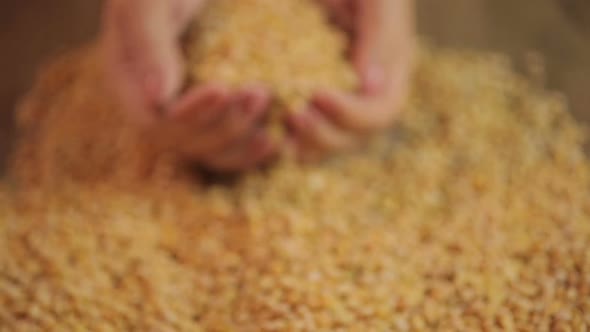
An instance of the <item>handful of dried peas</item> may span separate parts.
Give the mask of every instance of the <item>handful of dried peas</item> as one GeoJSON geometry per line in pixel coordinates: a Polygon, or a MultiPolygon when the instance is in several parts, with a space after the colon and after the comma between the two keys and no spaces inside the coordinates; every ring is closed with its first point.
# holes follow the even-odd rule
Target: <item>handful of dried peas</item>
{"type": "Polygon", "coordinates": [[[270,128],[280,131],[282,114],[286,111],[301,111],[315,92],[322,88],[334,88],[353,91],[357,84],[357,78],[346,58],[348,39],[344,33],[329,23],[322,10],[314,0],[247,0],[243,1],[220,0],[210,2],[189,32],[186,48],[188,56],[188,68],[192,82],[213,81],[222,82],[234,87],[255,84],[259,84],[269,88],[275,97],[270,128]]]}

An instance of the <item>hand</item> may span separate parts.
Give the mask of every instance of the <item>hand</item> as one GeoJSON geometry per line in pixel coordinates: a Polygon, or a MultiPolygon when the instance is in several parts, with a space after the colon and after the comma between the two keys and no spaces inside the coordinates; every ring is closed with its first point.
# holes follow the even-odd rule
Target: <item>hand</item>
{"type": "Polygon", "coordinates": [[[219,84],[211,83],[196,87],[170,109],[170,116],[162,121],[159,131],[166,142],[177,146],[177,150],[190,159],[214,171],[231,172],[248,170],[256,167],[273,157],[278,147],[270,140],[264,127],[258,125],[264,117],[270,103],[270,95],[264,88],[254,86],[244,88],[234,92],[219,84]]]}
{"type": "Polygon", "coordinates": [[[293,130],[295,144],[301,159],[314,159],[331,152],[354,148],[369,134],[390,127],[397,117],[408,90],[408,83],[411,73],[415,38],[413,0],[320,0],[327,9],[336,23],[350,33],[352,39],[351,60],[361,81],[361,86],[357,94],[348,94],[336,91],[320,91],[306,109],[290,117],[289,122],[293,130]]]}
{"type": "Polygon", "coordinates": [[[180,38],[192,20],[207,1],[203,0],[108,0],[106,4],[101,41],[109,82],[131,119],[150,128],[153,133],[191,160],[199,162],[215,170],[236,171],[254,167],[274,155],[275,147],[271,146],[269,138],[258,128],[258,122],[268,110],[268,93],[265,89],[254,87],[233,91],[219,84],[206,84],[193,88],[181,96],[181,91],[185,77],[180,38]]]}

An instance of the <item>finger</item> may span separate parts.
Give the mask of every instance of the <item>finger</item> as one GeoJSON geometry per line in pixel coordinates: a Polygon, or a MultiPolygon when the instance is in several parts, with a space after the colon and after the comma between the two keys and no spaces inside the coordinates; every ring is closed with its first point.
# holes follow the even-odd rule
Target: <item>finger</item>
{"type": "Polygon", "coordinates": [[[358,132],[363,132],[386,128],[392,123],[397,113],[397,105],[389,100],[380,100],[376,98],[364,98],[359,96],[342,93],[334,91],[328,91],[320,93],[313,101],[313,104],[318,110],[322,114],[347,130],[358,132]]]}
{"type": "Polygon", "coordinates": [[[162,140],[172,146],[185,146],[190,145],[195,138],[195,133],[200,133],[206,130],[224,116],[227,111],[232,100],[226,88],[214,84],[210,84],[194,88],[182,99],[170,109],[170,116],[160,123],[158,127],[158,131],[162,140]]]}
{"type": "Polygon", "coordinates": [[[257,127],[259,121],[264,115],[268,104],[262,97],[254,94],[247,93],[238,95],[222,113],[219,120],[199,134],[196,134],[187,145],[189,153],[196,155],[203,155],[215,153],[226,150],[230,146],[234,145],[245,137],[257,127]]]}
{"type": "Polygon", "coordinates": [[[105,18],[109,39],[112,63],[119,69],[124,68],[123,73],[128,76],[127,81],[130,85],[135,86],[136,98],[142,99],[142,103],[153,111],[167,104],[173,99],[180,88],[182,79],[181,56],[177,41],[176,28],[171,20],[169,3],[165,1],[131,0],[127,1],[111,1],[105,18]]]}
{"type": "Polygon", "coordinates": [[[192,114],[188,114],[184,118],[166,119],[160,122],[153,128],[154,133],[158,135],[159,141],[164,147],[181,152],[184,155],[193,159],[199,156],[200,146],[207,143],[201,141],[208,137],[201,137],[203,132],[207,132],[210,126],[226,115],[229,111],[228,105],[230,104],[230,99],[225,100],[209,101],[203,101],[203,108],[195,108],[192,114]]]}
{"type": "Polygon", "coordinates": [[[307,110],[307,112],[295,115],[290,118],[290,123],[295,135],[305,142],[307,146],[312,146],[316,149],[323,151],[334,151],[348,149],[354,146],[356,141],[355,137],[341,128],[314,109],[307,110]]]}
{"type": "Polygon", "coordinates": [[[276,154],[278,150],[278,146],[272,143],[272,141],[264,131],[259,131],[251,139],[242,145],[226,152],[219,153],[205,158],[203,162],[207,167],[224,172],[234,172],[250,170],[263,164],[271,160],[276,154]]]}
{"type": "Polygon", "coordinates": [[[382,58],[383,48],[389,46],[384,43],[383,35],[387,16],[383,11],[388,9],[382,3],[394,1],[372,0],[357,1],[356,30],[357,28],[355,39],[353,53],[353,61],[357,71],[361,79],[363,90],[367,92],[377,91],[383,86],[386,76],[382,58]]]}
{"type": "Polygon", "coordinates": [[[168,116],[171,120],[182,121],[182,120],[194,122],[206,122],[210,120],[212,111],[224,106],[230,99],[230,92],[225,86],[215,83],[210,83],[194,87],[189,91],[175,103],[171,106],[168,112],[168,116]]]}
{"type": "Polygon", "coordinates": [[[123,65],[120,61],[114,61],[111,54],[116,53],[107,47],[103,47],[105,54],[105,70],[108,81],[108,87],[113,95],[115,101],[119,103],[121,109],[125,111],[124,113],[130,117],[130,120],[145,126],[153,125],[158,117],[152,105],[143,97],[143,93],[133,78],[133,75],[127,66],[123,65]]]}
{"type": "Polygon", "coordinates": [[[120,102],[123,109],[136,121],[143,124],[152,124],[155,120],[156,113],[151,112],[150,106],[145,98],[131,68],[128,66],[123,53],[122,44],[120,36],[120,23],[114,18],[120,16],[119,12],[122,11],[121,3],[115,0],[106,2],[103,19],[103,31],[101,37],[101,48],[104,64],[104,70],[109,81],[107,86],[111,88],[116,100],[120,102]]]}
{"type": "Polygon", "coordinates": [[[398,68],[400,64],[405,62],[412,57],[415,46],[415,6],[414,1],[408,0],[370,0],[366,1],[358,1],[359,14],[357,20],[358,34],[354,44],[353,61],[361,80],[364,94],[377,95],[382,93],[396,83],[392,75],[398,68]]]}

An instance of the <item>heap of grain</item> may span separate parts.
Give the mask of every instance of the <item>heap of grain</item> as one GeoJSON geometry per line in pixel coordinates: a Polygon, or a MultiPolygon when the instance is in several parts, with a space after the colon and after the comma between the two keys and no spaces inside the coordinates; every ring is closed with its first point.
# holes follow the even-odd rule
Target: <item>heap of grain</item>
{"type": "Polygon", "coordinates": [[[563,98],[514,73],[507,61],[499,56],[464,52],[424,49],[420,52],[412,93],[403,118],[390,139],[363,152],[314,166],[280,164],[265,174],[250,174],[235,185],[196,189],[185,182],[168,181],[175,168],[158,154],[117,156],[128,148],[143,146],[115,128],[103,138],[104,124],[116,124],[116,112],[97,81],[96,57],[91,50],[67,58],[47,70],[27,103],[27,125],[42,130],[24,132],[20,155],[34,157],[30,163],[23,157],[16,181],[34,175],[37,180],[54,177],[54,182],[17,182],[18,201],[0,193],[0,328],[12,331],[110,330],[119,331],[491,331],[586,331],[590,326],[590,165],[583,151],[584,131],[569,115],[563,98]],[[158,171],[146,172],[166,181],[147,181],[132,186],[117,176],[100,182],[79,174],[110,175],[104,167],[121,168],[124,161],[158,171]],[[90,165],[73,158],[81,143],[64,135],[80,134],[92,161],[106,155],[113,159],[90,165]],[[86,169],[71,177],[55,164],[86,169]]]}

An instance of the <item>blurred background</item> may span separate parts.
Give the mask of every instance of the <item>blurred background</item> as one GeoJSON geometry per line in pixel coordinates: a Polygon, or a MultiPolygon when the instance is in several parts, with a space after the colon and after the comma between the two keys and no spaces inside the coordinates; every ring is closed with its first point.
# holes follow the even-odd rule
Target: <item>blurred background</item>
{"type": "MultiPolygon", "coordinates": [[[[575,116],[584,121],[590,121],[590,0],[579,0],[416,0],[418,5],[418,20],[420,32],[438,45],[451,47],[472,48],[507,53],[518,63],[522,63],[527,53],[536,52],[542,55],[547,66],[547,79],[550,88],[562,91],[568,96],[575,116]]],[[[101,0],[3,0],[0,12],[0,71],[3,75],[0,81],[0,174],[5,165],[6,157],[11,145],[12,115],[15,103],[30,86],[40,65],[56,55],[93,38],[98,28],[101,0]]]]}

